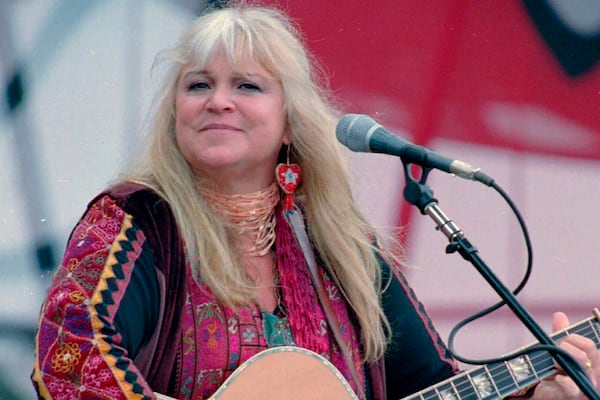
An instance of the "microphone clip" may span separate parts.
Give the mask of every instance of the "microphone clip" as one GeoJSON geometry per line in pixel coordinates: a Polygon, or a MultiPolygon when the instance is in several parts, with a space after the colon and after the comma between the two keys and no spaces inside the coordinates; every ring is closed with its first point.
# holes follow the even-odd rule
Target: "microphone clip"
{"type": "Polygon", "coordinates": [[[430,187],[426,185],[427,178],[432,168],[419,166],[403,161],[405,181],[405,186],[403,192],[406,201],[416,206],[422,214],[425,214],[426,207],[433,202],[437,202],[430,187]],[[421,171],[418,181],[413,175],[410,167],[414,165],[415,169],[420,167],[421,171]]]}

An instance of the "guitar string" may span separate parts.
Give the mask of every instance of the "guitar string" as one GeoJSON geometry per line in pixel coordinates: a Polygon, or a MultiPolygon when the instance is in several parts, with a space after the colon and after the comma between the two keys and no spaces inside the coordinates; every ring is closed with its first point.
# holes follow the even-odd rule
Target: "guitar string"
{"type": "MultiPolygon", "coordinates": [[[[527,367],[530,371],[518,382],[509,370],[512,367],[505,365],[511,361],[502,362],[498,365],[492,368],[487,368],[487,366],[482,366],[459,377],[462,382],[453,383],[452,377],[449,382],[443,382],[414,395],[423,399],[434,399],[440,397],[435,394],[443,386],[447,386],[460,397],[465,393],[474,391],[479,395],[480,388],[476,383],[472,381],[473,377],[485,376],[487,383],[496,383],[496,385],[490,385],[489,388],[496,392],[513,385],[519,389],[522,382],[538,375],[543,375],[556,369],[554,362],[551,367],[545,367],[539,370],[534,369],[536,365],[548,360],[552,357],[545,351],[540,351],[532,356],[524,355],[517,358],[527,357],[531,365],[527,367]],[[498,372],[502,372],[498,380],[494,380],[494,374],[498,374],[498,372]],[[426,397],[429,392],[432,396],[426,397]],[[510,384],[506,384],[507,380],[510,384]]],[[[564,331],[554,338],[560,338],[570,333],[574,333],[579,334],[593,340],[594,336],[599,339],[596,343],[600,342],[600,336],[593,324],[593,318],[578,325],[564,331]]],[[[497,395],[505,395],[502,392],[497,395]]]]}

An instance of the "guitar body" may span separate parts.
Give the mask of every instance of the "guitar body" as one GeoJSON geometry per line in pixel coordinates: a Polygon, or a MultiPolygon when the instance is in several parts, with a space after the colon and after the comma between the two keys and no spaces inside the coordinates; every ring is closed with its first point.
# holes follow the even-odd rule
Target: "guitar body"
{"type": "MultiPolygon", "coordinates": [[[[348,383],[342,375],[331,363],[321,356],[309,350],[290,346],[283,346],[268,349],[259,353],[248,360],[233,373],[210,399],[215,400],[237,400],[241,399],[280,400],[290,400],[294,399],[311,400],[325,399],[330,400],[358,400],[348,383]]],[[[156,394],[159,400],[172,399],[164,395],[156,394]]]]}

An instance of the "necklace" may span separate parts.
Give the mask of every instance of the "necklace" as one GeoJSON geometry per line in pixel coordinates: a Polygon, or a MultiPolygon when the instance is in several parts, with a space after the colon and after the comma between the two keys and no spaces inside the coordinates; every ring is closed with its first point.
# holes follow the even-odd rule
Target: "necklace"
{"type": "MultiPolygon", "coordinates": [[[[199,190],[203,196],[214,209],[235,227],[241,238],[248,238],[249,245],[244,245],[242,250],[246,253],[253,256],[262,256],[268,253],[275,240],[275,208],[280,199],[279,191],[275,182],[265,189],[249,194],[239,194],[229,195],[216,192],[201,185],[199,190]]],[[[243,239],[241,243],[247,243],[243,239]]]]}
{"type": "Polygon", "coordinates": [[[281,285],[280,280],[278,268],[275,262],[274,269],[274,296],[276,304],[274,314],[280,317],[286,317],[287,313],[284,305],[282,301],[281,285]]]}

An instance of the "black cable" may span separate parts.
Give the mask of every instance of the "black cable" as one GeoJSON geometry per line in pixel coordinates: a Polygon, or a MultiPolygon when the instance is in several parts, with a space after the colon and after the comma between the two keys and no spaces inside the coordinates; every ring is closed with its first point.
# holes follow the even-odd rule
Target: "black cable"
{"type": "MultiPolygon", "coordinates": [[[[506,202],[509,206],[517,219],[523,235],[527,252],[527,264],[524,276],[521,281],[512,292],[516,296],[526,285],[532,273],[533,259],[531,240],[529,234],[526,224],[521,214],[516,206],[505,191],[493,181],[489,186],[496,190],[506,202]]],[[[462,362],[475,365],[487,364],[493,362],[497,362],[507,360],[503,358],[484,360],[473,360],[461,356],[454,350],[454,339],[459,330],[466,325],[495,311],[506,304],[503,300],[483,310],[478,312],[458,323],[450,332],[448,340],[448,346],[449,350],[456,359],[462,362]]]]}

